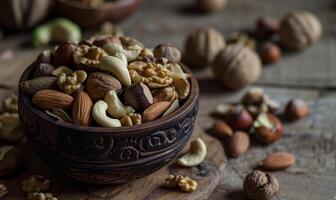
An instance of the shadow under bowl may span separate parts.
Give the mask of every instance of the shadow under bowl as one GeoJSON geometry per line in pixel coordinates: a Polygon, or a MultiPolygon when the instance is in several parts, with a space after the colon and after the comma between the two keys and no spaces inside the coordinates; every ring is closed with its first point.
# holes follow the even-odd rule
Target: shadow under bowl
{"type": "MultiPolygon", "coordinates": [[[[191,85],[191,91],[189,96],[178,110],[168,115],[156,120],[142,124],[129,127],[112,128],[96,127],[85,127],[52,118],[43,111],[37,108],[32,104],[31,97],[19,89],[19,114],[25,133],[27,139],[36,153],[51,166],[66,175],[82,182],[97,184],[120,184],[144,177],[158,170],[175,158],[187,143],[192,133],[198,110],[199,98],[199,90],[196,77],[193,74],[190,79],[191,85]]],[[[31,79],[35,66],[31,65],[26,69],[21,77],[20,82],[31,79]]],[[[184,70],[191,74],[191,72],[187,67],[183,66],[184,70]]]]}

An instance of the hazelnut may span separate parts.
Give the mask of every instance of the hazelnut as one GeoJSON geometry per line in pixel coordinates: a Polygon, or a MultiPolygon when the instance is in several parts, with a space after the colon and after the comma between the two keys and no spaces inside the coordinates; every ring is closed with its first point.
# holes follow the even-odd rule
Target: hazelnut
{"type": "Polygon", "coordinates": [[[241,106],[236,106],[234,110],[228,114],[225,118],[225,120],[233,130],[245,130],[249,129],[252,125],[253,123],[253,119],[251,115],[241,106]]]}
{"type": "Polygon", "coordinates": [[[250,146],[250,138],[248,134],[244,132],[240,131],[236,131],[228,141],[226,148],[226,152],[228,156],[232,158],[236,158],[245,153],[246,153],[250,146]]]}
{"type": "Polygon", "coordinates": [[[266,39],[271,36],[279,32],[280,26],[280,22],[270,17],[261,17],[257,19],[256,26],[255,36],[259,39],[262,40],[266,39]]]}
{"type": "Polygon", "coordinates": [[[231,127],[226,123],[223,121],[216,121],[213,125],[212,130],[215,135],[221,138],[229,138],[233,135],[233,131],[231,127]]]}
{"type": "Polygon", "coordinates": [[[155,47],[153,52],[155,57],[158,58],[163,57],[168,59],[168,62],[173,63],[179,63],[181,59],[181,54],[179,50],[175,47],[169,44],[161,44],[155,47]]]}
{"type": "Polygon", "coordinates": [[[53,58],[53,65],[57,67],[60,66],[67,66],[69,67],[74,66],[73,54],[74,54],[76,47],[77,46],[72,43],[64,43],[58,47],[54,53],[53,58]]]}
{"type": "Polygon", "coordinates": [[[249,48],[254,49],[256,48],[256,41],[252,38],[246,33],[238,32],[234,32],[230,34],[226,42],[228,43],[226,44],[239,44],[249,48]]]}
{"type": "Polygon", "coordinates": [[[199,28],[192,31],[187,37],[185,44],[185,54],[184,54],[186,62],[193,67],[205,67],[211,64],[214,60],[219,51],[225,47],[225,41],[223,36],[216,29],[208,27],[209,28],[199,28]]]}
{"type": "Polygon", "coordinates": [[[197,0],[196,3],[197,8],[202,11],[207,12],[217,12],[221,10],[222,10],[225,5],[227,1],[228,0],[197,0]]]}
{"type": "Polygon", "coordinates": [[[284,130],[282,122],[275,116],[271,114],[269,114],[261,113],[257,118],[253,124],[254,130],[255,128],[254,132],[256,136],[259,141],[265,144],[270,144],[275,142],[281,138],[284,130]]]}
{"type": "Polygon", "coordinates": [[[254,51],[249,48],[236,44],[231,44],[219,52],[212,66],[212,69],[215,77],[221,81],[225,87],[232,89],[238,89],[255,82],[259,77],[261,73],[261,62],[259,57],[254,51]]]}
{"type": "Polygon", "coordinates": [[[263,104],[264,98],[264,90],[261,88],[252,88],[248,90],[243,97],[242,96],[241,102],[243,105],[248,106],[252,105],[259,106],[262,102],[263,104]]]}
{"type": "Polygon", "coordinates": [[[22,167],[23,161],[23,157],[21,151],[13,146],[4,146],[0,148],[0,176],[2,177],[11,175],[15,172],[22,167]]]}
{"type": "Polygon", "coordinates": [[[285,115],[286,119],[290,121],[294,121],[305,117],[309,115],[309,107],[306,102],[301,99],[291,99],[287,104],[285,108],[285,115]]]}
{"type": "Polygon", "coordinates": [[[265,173],[261,171],[256,170],[247,175],[244,181],[243,188],[244,186],[244,191],[247,197],[254,200],[271,200],[274,196],[278,194],[279,190],[279,184],[276,178],[273,176],[267,173],[265,173]]]}
{"type": "Polygon", "coordinates": [[[282,19],[279,33],[280,37],[280,43],[285,47],[289,49],[298,50],[304,49],[319,40],[322,34],[322,27],[320,22],[316,16],[309,12],[305,11],[293,11],[289,13],[282,19]]]}
{"type": "Polygon", "coordinates": [[[266,64],[272,64],[278,62],[281,58],[281,56],[282,54],[280,49],[275,43],[269,42],[262,44],[259,49],[258,52],[263,63],[266,64]]]}

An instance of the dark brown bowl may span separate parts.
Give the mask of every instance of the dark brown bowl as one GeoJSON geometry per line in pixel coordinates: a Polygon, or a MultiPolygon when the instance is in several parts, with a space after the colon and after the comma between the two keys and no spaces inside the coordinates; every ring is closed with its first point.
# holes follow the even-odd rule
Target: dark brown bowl
{"type": "MultiPolygon", "coordinates": [[[[93,127],[85,127],[72,124],[52,118],[44,112],[33,105],[30,97],[19,88],[19,111],[20,119],[23,125],[26,136],[36,153],[51,166],[65,174],[79,181],[96,184],[118,184],[141,178],[158,170],[172,160],[183,148],[187,143],[193,131],[194,123],[198,112],[199,92],[198,84],[194,74],[191,77],[191,91],[189,96],[179,110],[157,120],[130,127],[111,128],[93,127]]],[[[26,69],[21,77],[20,82],[27,80],[31,77],[35,66],[31,65],[26,69]]],[[[191,73],[188,68],[183,67],[186,72],[191,73]]]]}
{"type": "Polygon", "coordinates": [[[138,8],[140,4],[141,0],[118,0],[114,1],[106,2],[102,5],[98,7],[93,7],[87,6],[82,3],[76,1],[68,0],[56,0],[56,5],[58,10],[61,14],[70,19],[82,27],[93,27],[101,24],[106,21],[109,21],[115,23],[120,21],[124,19],[134,12],[138,8]]]}

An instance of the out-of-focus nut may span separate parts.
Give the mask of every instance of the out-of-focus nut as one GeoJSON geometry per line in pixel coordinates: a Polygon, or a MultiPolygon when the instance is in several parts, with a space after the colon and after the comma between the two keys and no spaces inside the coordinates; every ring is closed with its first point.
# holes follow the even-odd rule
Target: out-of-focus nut
{"type": "Polygon", "coordinates": [[[36,192],[32,193],[29,193],[27,197],[28,200],[57,200],[57,198],[52,195],[54,194],[50,193],[47,193],[36,192]]]}
{"type": "Polygon", "coordinates": [[[177,164],[184,167],[189,167],[196,166],[202,163],[204,160],[206,156],[207,150],[206,144],[204,142],[201,138],[196,138],[198,139],[193,140],[190,145],[190,148],[186,154],[181,157],[177,160],[177,164]]]}
{"type": "Polygon", "coordinates": [[[51,65],[46,63],[40,63],[36,68],[34,72],[34,73],[33,77],[36,78],[41,77],[50,76],[53,71],[55,70],[54,66],[51,65]]]}
{"type": "Polygon", "coordinates": [[[164,112],[162,116],[165,116],[169,114],[174,112],[175,111],[180,108],[179,101],[178,99],[177,99],[173,101],[168,109],[164,112]]]}
{"type": "Polygon", "coordinates": [[[110,43],[114,43],[121,44],[120,39],[119,41],[119,37],[114,36],[110,35],[101,35],[97,36],[93,42],[93,45],[95,45],[99,47],[103,47],[105,45],[110,43]]]}
{"type": "Polygon", "coordinates": [[[248,90],[242,98],[240,102],[246,106],[248,106],[253,105],[258,106],[263,103],[264,99],[264,94],[265,96],[264,90],[261,88],[252,88],[248,90]]]}
{"type": "Polygon", "coordinates": [[[100,29],[100,33],[103,35],[111,35],[116,37],[120,37],[124,35],[123,31],[122,30],[119,26],[116,25],[111,23],[112,22],[106,22],[104,23],[103,23],[100,29]]]}
{"type": "Polygon", "coordinates": [[[165,101],[161,102],[158,102],[153,104],[144,110],[142,117],[143,117],[143,121],[146,122],[154,120],[158,118],[168,109],[171,104],[171,102],[165,101]]]}
{"type": "Polygon", "coordinates": [[[109,91],[112,90],[119,92],[122,88],[121,84],[118,79],[106,73],[98,72],[94,72],[89,75],[89,76],[87,80],[87,91],[90,96],[94,102],[95,101],[102,100],[109,91]]]}
{"type": "Polygon", "coordinates": [[[228,43],[226,44],[239,44],[246,47],[253,49],[257,48],[256,47],[256,41],[246,33],[240,32],[232,32],[229,36],[226,42],[228,43]]]}
{"type": "Polygon", "coordinates": [[[279,170],[283,170],[295,164],[295,159],[294,155],[291,154],[286,152],[277,152],[269,155],[263,160],[259,163],[259,166],[264,170],[274,171],[279,170]]]}
{"type": "Polygon", "coordinates": [[[262,44],[259,49],[258,52],[263,63],[266,64],[272,64],[278,62],[281,58],[282,53],[281,52],[280,48],[275,44],[271,42],[267,42],[267,43],[262,44]]]}
{"type": "Polygon", "coordinates": [[[309,107],[306,102],[301,99],[291,99],[287,104],[285,108],[285,112],[284,112],[286,119],[290,121],[294,121],[300,119],[301,119],[309,115],[310,110],[309,107]]]}
{"type": "Polygon", "coordinates": [[[73,73],[74,72],[71,68],[64,66],[59,66],[59,67],[52,71],[51,74],[56,77],[59,77],[60,75],[64,73],[64,74],[69,75],[73,73]]]}
{"type": "Polygon", "coordinates": [[[167,69],[171,71],[171,76],[173,77],[177,77],[185,79],[188,79],[190,76],[190,74],[184,72],[182,68],[179,64],[175,63],[169,63],[166,65],[167,69]]]}
{"type": "Polygon", "coordinates": [[[16,113],[18,112],[18,96],[14,93],[6,97],[3,101],[3,108],[5,112],[16,113]]]}
{"type": "Polygon", "coordinates": [[[73,66],[74,64],[73,55],[77,47],[75,44],[71,43],[65,43],[58,46],[53,55],[53,66],[57,67],[60,66],[73,66]]]}
{"type": "Polygon", "coordinates": [[[0,139],[3,139],[9,141],[17,141],[21,139],[23,135],[23,131],[19,130],[20,126],[20,122],[18,113],[11,113],[5,112],[0,115],[0,139]]]}
{"type": "Polygon", "coordinates": [[[217,104],[216,110],[216,114],[222,117],[227,117],[230,113],[234,112],[235,108],[235,106],[230,104],[219,104],[218,106],[217,104]]]}
{"type": "Polygon", "coordinates": [[[73,122],[71,118],[68,114],[67,112],[62,109],[58,109],[55,108],[51,109],[51,111],[47,110],[45,112],[50,116],[59,120],[63,120],[70,123],[74,123],[73,122]]]}
{"type": "Polygon", "coordinates": [[[173,85],[174,85],[176,90],[178,94],[178,98],[179,100],[183,100],[187,98],[189,95],[191,86],[190,85],[189,81],[186,79],[181,78],[177,77],[173,77],[173,85]]]}
{"type": "Polygon", "coordinates": [[[16,148],[13,146],[4,146],[0,148],[0,177],[6,177],[13,174],[21,168],[23,164],[23,156],[20,150],[16,148]]]}
{"type": "Polygon", "coordinates": [[[94,46],[80,45],[81,46],[77,47],[73,55],[73,58],[77,67],[78,67],[85,70],[92,71],[98,68],[98,66],[100,63],[101,59],[105,56],[107,56],[107,54],[102,48],[94,46]]]}
{"type": "Polygon", "coordinates": [[[125,106],[119,99],[116,92],[113,90],[112,90],[108,92],[105,97],[104,100],[108,105],[108,107],[107,112],[113,117],[119,119],[123,116],[136,112],[135,111],[131,106],[125,106]]]}
{"type": "Polygon", "coordinates": [[[221,10],[222,10],[225,5],[227,1],[228,0],[197,0],[196,3],[197,8],[205,12],[217,12],[221,10]]]}
{"type": "Polygon", "coordinates": [[[40,78],[35,78],[30,80],[24,81],[20,83],[20,89],[22,89],[22,90],[30,95],[33,95],[39,91],[46,89],[52,89],[57,88],[57,80],[59,80],[55,77],[38,77],[40,78]]]}
{"type": "Polygon", "coordinates": [[[138,125],[142,123],[142,118],[140,114],[134,113],[133,113],[126,115],[122,116],[120,120],[123,127],[124,126],[129,126],[138,125]]]}
{"type": "Polygon", "coordinates": [[[256,26],[255,36],[259,39],[262,40],[266,39],[271,36],[279,32],[280,26],[280,22],[270,17],[261,17],[257,19],[256,26]]]}
{"type": "Polygon", "coordinates": [[[49,64],[51,64],[52,58],[52,54],[51,50],[45,50],[41,53],[40,53],[36,59],[35,63],[38,65],[42,63],[49,64]]]}
{"type": "Polygon", "coordinates": [[[81,88],[82,84],[86,80],[87,76],[87,74],[86,72],[82,70],[79,70],[74,72],[70,75],[67,75],[64,73],[61,74],[58,78],[57,84],[61,90],[65,92],[67,94],[71,94],[81,88]]]}
{"type": "Polygon", "coordinates": [[[102,100],[98,100],[94,105],[92,111],[92,115],[94,119],[100,126],[105,127],[111,128],[114,127],[121,127],[121,122],[117,119],[111,118],[108,116],[107,116],[106,112],[108,108],[108,104],[104,101],[102,100]]]}
{"type": "Polygon", "coordinates": [[[247,197],[253,200],[269,200],[273,199],[274,196],[278,194],[279,190],[279,184],[276,178],[273,176],[267,173],[265,173],[261,171],[256,170],[247,175],[245,178],[243,186],[244,187],[244,191],[247,197]]]}
{"type": "Polygon", "coordinates": [[[173,63],[179,63],[181,60],[181,53],[177,48],[172,45],[168,44],[161,44],[155,47],[153,52],[155,57],[160,58],[160,57],[164,57],[168,59],[168,62],[173,63]]]}
{"type": "Polygon", "coordinates": [[[139,57],[154,57],[154,53],[151,49],[147,48],[143,48],[140,53],[139,57]]]}
{"type": "Polygon", "coordinates": [[[8,193],[7,187],[2,183],[0,185],[0,198],[1,198],[7,195],[8,193]]]}
{"type": "Polygon", "coordinates": [[[233,133],[233,131],[231,127],[225,122],[223,121],[216,121],[213,125],[212,130],[214,134],[218,137],[222,138],[227,139],[231,137],[232,137],[233,133]]]}
{"type": "Polygon", "coordinates": [[[166,88],[162,88],[155,92],[154,93],[154,102],[167,101],[173,102],[174,100],[178,98],[178,94],[174,87],[164,87],[166,88]]]}
{"type": "Polygon", "coordinates": [[[198,185],[196,181],[186,176],[176,175],[172,175],[172,174],[167,177],[166,177],[164,186],[170,188],[175,187],[179,187],[181,191],[186,192],[192,192],[196,190],[198,185]]]}
{"type": "Polygon", "coordinates": [[[253,124],[255,134],[258,139],[261,142],[265,144],[270,144],[275,142],[281,138],[284,130],[283,125],[279,119],[275,116],[271,114],[266,114],[264,113],[259,115],[253,124]]]}
{"type": "Polygon", "coordinates": [[[130,87],[126,88],[124,95],[124,97],[126,104],[131,106],[137,110],[144,110],[153,104],[153,97],[149,89],[145,84],[141,82],[136,82],[138,83],[133,83],[130,87]]]}
{"type": "Polygon", "coordinates": [[[233,130],[246,130],[250,128],[251,127],[253,123],[253,119],[251,115],[247,112],[245,108],[241,106],[236,106],[233,110],[232,112],[228,113],[226,117],[225,116],[225,120],[228,124],[233,130]]]}
{"type": "Polygon", "coordinates": [[[249,149],[250,145],[250,138],[248,134],[244,132],[240,131],[236,131],[228,141],[228,143],[226,147],[226,151],[228,156],[234,158],[236,158],[245,153],[249,149]]]}
{"type": "Polygon", "coordinates": [[[44,176],[37,175],[33,175],[29,177],[29,178],[22,181],[22,190],[28,194],[29,193],[39,192],[43,192],[49,189],[50,185],[50,180],[43,177],[44,176]]]}

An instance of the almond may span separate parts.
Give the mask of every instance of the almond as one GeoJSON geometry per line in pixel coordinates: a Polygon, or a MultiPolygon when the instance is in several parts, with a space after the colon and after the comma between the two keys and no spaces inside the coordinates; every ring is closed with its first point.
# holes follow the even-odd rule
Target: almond
{"type": "Polygon", "coordinates": [[[222,138],[228,138],[232,137],[233,133],[233,130],[231,128],[226,122],[222,121],[216,121],[213,125],[213,129],[212,127],[213,132],[217,137],[222,138]]]}
{"type": "Polygon", "coordinates": [[[295,159],[294,155],[291,154],[286,152],[278,152],[268,155],[262,162],[261,160],[260,166],[262,169],[272,171],[279,170],[283,170],[291,166],[295,163],[295,159]]]}
{"type": "Polygon", "coordinates": [[[230,139],[226,148],[228,156],[231,157],[235,158],[238,157],[243,154],[247,151],[250,145],[250,139],[248,134],[244,132],[240,131],[236,131],[230,139]]]}
{"type": "Polygon", "coordinates": [[[172,102],[166,101],[161,101],[163,102],[158,102],[153,104],[146,109],[143,113],[143,121],[146,122],[154,120],[161,116],[169,107],[171,103],[172,102]]]}
{"type": "Polygon", "coordinates": [[[46,90],[41,90],[39,91],[33,96],[32,101],[34,105],[44,110],[49,110],[54,108],[61,109],[69,109],[71,106],[73,101],[73,97],[69,95],[55,90],[45,89],[46,90]]]}
{"type": "Polygon", "coordinates": [[[92,101],[90,97],[86,92],[82,91],[78,93],[73,103],[72,114],[73,120],[75,125],[76,124],[86,126],[88,126],[90,122],[91,114],[92,107],[93,105],[92,101]]]}

